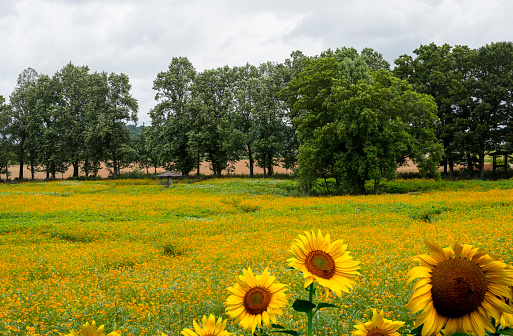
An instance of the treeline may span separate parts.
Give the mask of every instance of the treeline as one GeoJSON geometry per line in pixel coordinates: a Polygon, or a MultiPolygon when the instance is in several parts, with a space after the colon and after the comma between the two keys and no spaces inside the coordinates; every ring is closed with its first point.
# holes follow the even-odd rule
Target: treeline
{"type": "Polygon", "coordinates": [[[365,181],[374,180],[376,186],[383,178],[394,178],[396,166],[411,158],[423,172],[432,171],[436,176],[438,164],[442,164],[451,177],[455,166],[463,164],[470,170],[477,168],[484,178],[484,158],[489,152],[499,150],[510,151],[513,138],[513,43],[501,41],[474,50],[465,46],[431,45],[421,46],[413,52],[414,56],[402,55],[395,61],[396,67],[392,70],[381,54],[369,48],[358,51],[353,48],[328,50],[317,56],[306,56],[298,50],[282,63],[269,62],[256,66],[225,67],[198,72],[186,57],[173,58],[167,70],[159,73],[153,83],[156,105],[150,112],[151,123],[134,139],[129,136],[127,123],[136,122],[137,102],[131,97],[129,80],[124,74],[89,73],[88,68],[69,64],[51,78],[27,68],[21,75],[8,105],[2,98],[0,118],[0,167],[7,167],[9,162],[30,165],[31,171],[44,170],[50,177],[72,165],[76,176],[81,168],[86,175],[95,173],[102,161],[112,165],[114,177],[122,165],[137,163],[142,167],[162,167],[185,174],[199,173],[199,162],[208,161],[215,176],[230,169],[230,162],[248,158],[251,176],[254,166],[262,167],[266,175],[273,175],[273,167],[279,164],[296,170],[303,186],[309,188],[317,177],[335,178],[335,188],[361,192],[365,181]]]}
{"type": "MultiPolygon", "coordinates": [[[[10,105],[2,104],[2,109],[0,113],[0,162],[3,172],[7,174],[8,165],[12,162],[17,162],[20,166],[19,180],[24,178],[24,165],[29,166],[32,180],[36,171],[45,171],[48,178],[55,178],[57,173],[66,171],[69,166],[73,166],[74,176],[78,176],[81,168],[86,175],[96,174],[103,162],[110,162],[115,176],[119,172],[120,164],[129,152],[133,151],[130,142],[129,132],[126,126],[127,122],[137,122],[137,100],[131,96],[129,79],[125,74],[90,73],[88,66],[76,66],[69,63],[51,77],[29,68],[23,71],[19,76],[16,87],[10,97],[10,105]]],[[[2,103],[4,99],[0,97],[2,103]]]]}

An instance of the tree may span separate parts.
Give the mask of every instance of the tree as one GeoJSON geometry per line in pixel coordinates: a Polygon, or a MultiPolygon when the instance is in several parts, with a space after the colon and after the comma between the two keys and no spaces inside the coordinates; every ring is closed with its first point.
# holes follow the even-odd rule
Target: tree
{"type": "Polygon", "coordinates": [[[317,177],[335,177],[337,190],[342,186],[357,194],[365,193],[365,181],[374,180],[375,192],[381,179],[394,178],[398,164],[402,164],[408,156],[423,170],[437,173],[436,166],[442,152],[441,146],[437,144],[433,129],[436,118],[436,106],[430,96],[416,93],[408,83],[392,76],[389,72],[383,70],[362,72],[361,63],[356,57],[351,58],[345,57],[339,61],[333,56],[327,55],[307,63],[297,79],[293,79],[281,93],[287,100],[292,110],[300,144],[298,162],[298,173],[303,186],[310,188],[317,177]]]}
{"type": "Polygon", "coordinates": [[[229,166],[229,162],[237,160],[242,149],[241,142],[236,133],[232,132],[234,128],[235,118],[233,111],[233,91],[234,73],[228,66],[221,68],[206,70],[200,73],[196,76],[192,90],[194,99],[191,104],[191,112],[194,120],[193,129],[190,142],[194,151],[205,153],[206,158],[215,176],[221,176],[223,170],[226,170],[229,166]]]}
{"type": "Polygon", "coordinates": [[[234,85],[234,105],[235,125],[234,132],[237,132],[245,148],[249,163],[248,165],[250,178],[254,176],[255,152],[255,143],[257,135],[255,130],[256,118],[255,114],[257,98],[254,96],[255,88],[258,84],[259,73],[257,68],[249,64],[244,65],[246,66],[233,68],[235,78],[234,85]]]}
{"type": "Polygon", "coordinates": [[[489,44],[478,49],[472,54],[470,76],[467,82],[468,93],[465,100],[459,103],[464,112],[467,129],[465,139],[473,144],[479,159],[480,178],[484,179],[484,169],[485,155],[499,147],[506,140],[503,135],[507,134],[510,140],[512,132],[509,121],[513,112],[513,42],[501,42],[489,44]]]}
{"type": "Polygon", "coordinates": [[[36,103],[36,83],[40,74],[32,68],[27,68],[19,75],[16,87],[10,97],[10,123],[8,131],[17,149],[17,159],[20,166],[19,175],[19,179],[24,179],[23,168],[28,153],[31,166],[32,180],[34,177],[34,170],[36,155],[39,119],[37,113],[35,113],[36,103]]]}
{"type": "Polygon", "coordinates": [[[464,142],[459,141],[465,131],[464,118],[458,105],[466,96],[465,82],[468,77],[470,49],[465,46],[452,47],[447,44],[439,46],[433,43],[429,45],[422,45],[413,52],[418,56],[414,57],[403,55],[395,61],[397,66],[394,70],[394,75],[408,81],[416,91],[433,96],[438,108],[439,123],[436,128],[436,135],[444,147],[443,165],[445,174],[449,170],[450,177],[453,178],[454,165],[463,159],[465,150],[464,142]]]}
{"type": "Polygon", "coordinates": [[[161,156],[161,160],[167,169],[180,171],[184,175],[188,175],[194,168],[196,161],[196,154],[191,150],[190,143],[190,135],[192,131],[193,121],[191,111],[192,87],[196,72],[191,62],[185,57],[174,57],[170,63],[167,71],[159,73],[153,84],[153,90],[157,91],[155,99],[158,103],[150,113],[152,120],[152,132],[154,136],[148,138],[154,140],[152,144],[161,156]]]}
{"type": "Polygon", "coordinates": [[[58,91],[58,98],[55,106],[56,120],[56,126],[60,143],[58,148],[65,156],[67,161],[73,165],[73,177],[79,177],[79,166],[80,162],[84,161],[86,154],[85,140],[87,120],[86,112],[90,97],[88,90],[89,80],[89,68],[86,66],[75,66],[70,62],[54,75],[55,84],[58,91]]]}
{"type": "Polygon", "coordinates": [[[133,98],[130,92],[131,86],[127,75],[111,73],[111,74],[102,73],[95,75],[101,77],[105,86],[101,91],[103,95],[98,92],[93,93],[101,99],[101,104],[93,107],[89,113],[93,113],[96,121],[93,127],[90,127],[93,133],[87,132],[91,137],[97,140],[97,144],[104,149],[105,153],[112,163],[113,178],[116,179],[120,171],[120,162],[126,161],[130,162],[136,156],[130,145],[131,140],[129,131],[126,125],[129,122],[138,122],[137,113],[138,107],[137,100],[133,98]]]}
{"type": "Polygon", "coordinates": [[[259,166],[264,169],[264,175],[268,174],[269,176],[273,174],[273,167],[278,165],[281,161],[286,149],[285,145],[290,141],[286,122],[287,116],[287,111],[284,102],[278,98],[277,93],[286,85],[284,67],[278,64],[268,62],[260,65],[258,69],[260,75],[252,87],[252,96],[254,97],[255,117],[255,123],[254,127],[257,137],[255,142],[256,156],[259,166]]]}

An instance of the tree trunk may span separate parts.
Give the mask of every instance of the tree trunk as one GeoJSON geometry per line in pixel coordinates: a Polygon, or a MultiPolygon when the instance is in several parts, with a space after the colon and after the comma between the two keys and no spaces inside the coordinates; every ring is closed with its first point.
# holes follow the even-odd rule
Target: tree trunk
{"type": "Polygon", "coordinates": [[[267,162],[268,166],[268,175],[269,177],[273,175],[273,166],[272,162],[273,162],[271,154],[268,154],[267,162]]]}
{"type": "Polygon", "coordinates": [[[21,160],[20,162],[19,177],[17,177],[21,180],[23,180],[23,169],[24,163],[23,165],[23,160],[21,160]]]}
{"type": "Polygon", "coordinates": [[[197,163],[197,176],[201,175],[200,174],[200,164],[201,166],[200,158],[200,154],[198,150],[197,163]]]}
{"type": "Polygon", "coordinates": [[[34,180],[35,179],[35,175],[34,160],[33,154],[30,155],[31,172],[31,180],[34,180]]]}
{"type": "Polygon", "coordinates": [[[445,157],[443,161],[444,171],[444,175],[448,174],[447,173],[448,163],[448,159],[446,158],[445,157]]]}
{"type": "Polygon", "coordinates": [[[484,147],[485,146],[481,145],[479,151],[479,163],[480,179],[483,180],[484,180],[484,166],[485,158],[484,147]]]}
{"type": "Polygon", "coordinates": [[[471,173],[472,175],[473,169],[473,164],[471,154],[467,154],[468,170],[470,175],[471,173]]]}
{"type": "Polygon", "coordinates": [[[79,165],[78,161],[74,161],[76,162],[73,162],[73,177],[79,177],[79,165]]]}
{"type": "Polygon", "coordinates": [[[379,180],[375,180],[374,183],[374,188],[373,192],[376,196],[380,182],[379,180]]]}
{"type": "Polygon", "coordinates": [[[23,151],[24,153],[24,140],[23,138],[20,142],[20,146],[19,161],[20,162],[19,177],[17,177],[21,180],[23,180],[23,176],[24,158],[23,151]]]}
{"type": "Polygon", "coordinates": [[[117,164],[118,165],[115,153],[112,153],[113,161],[113,178],[116,179],[117,179],[118,173],[118,168],[117,164]]]}
{"type": "Polygon", "coordinates": [[[250,177],[253,177],[254,175],[254,160],[252,155],[252,151],[250,146],[251,145],[247,144],[248,154],[249,159],[249,163],[250,177]]]}
{"type": "Polygon", "coordinates": [[[449,158],[449,169],[450,179],[453,180],[454,178],[454,162],[453,158],[449,158]]]}

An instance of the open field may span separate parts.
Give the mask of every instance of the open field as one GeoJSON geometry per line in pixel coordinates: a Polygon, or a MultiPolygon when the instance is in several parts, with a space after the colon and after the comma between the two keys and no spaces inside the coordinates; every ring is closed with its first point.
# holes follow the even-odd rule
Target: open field
{"type": "MultiPolygon", "coordinates": [[[[249,160],[241,160],[233,163],[233,174],[240,175],[249,175],[249,160]]],[[[412,162],[408,162],[405,166],[398,167],[397,172],[399,173],[418,172],[417,167],[412,162]]],[[[211,175],[213,174],[207,162],[202,162],[200,169],[200,174],[211,175]]],[[[10,178],[13,179],[19,176],[19,166],[10,166],[9,169],[10,178]]],[[[65,179],[73,175],[73,170],[71,166],[65,173],[56,175],[57,179],[65,179]]],[[[110,172],[104,165],[98,172],[99,177],[107,178],[110,172]]],[[[282,167],[274,167],[274,172],[281,174],[290,174],[291,170],[287,170],[282,167]]],[[[46,172],[35,172],[35,179],[41,180],[46,178],[46,172]]],[[[31,176],[30,169],[26,166],[24,169],[24,178],[30,178],[31,176]]],[[[263,169],[256,166],[254,168],[254,174],[258,174],[263,175],[263,169]]],[[[492,170],[492,164],[487,162],[485,165],[485,170],[492,170]]],[[[122,172],[130,172],[138,168],[131,167],[130,168],[122,169],[122,172]]],[[[165,171],[160,168],[156,170],[159,173],[165,171]]],[[[154,168],[150,168],[149,171],[151,173],[155,172],[154,168]]],[[[443,166],[438,169],[441,173],[443,170],[443,166]]],[[[196,169],[191,173],[196,175],[196,169]]],[[[142,169],[141,171],[145,173],[146,169],[142,169]]],[[[6,176],[0,174],[0,178],[6,176]]],[[[80,175],[83,175],[82,171],[80,175]]]]}
{"type": "MultiPolygon", "coordinates": [[[[239,175],[249,175],[249,160],[241,160],[233,163],[233,173],[239,175]]],[[[202,162],[200,166],[200,173],[206,175],[212,175],[213,173],[209,166],[209,162],[202,162]]],[[[13,179],[19,176],[19,166],[10,166],[9,169],[10,178],[13,179]]],[[[71,166],[64,174],[57,174],[56,179],[64,179],[73,176],[73,169],[71,166]]],[[[98,176],[105,178],[109,177],[110,171],[103,165],[99,171],[98,176]]],[[[274,173],[287,174],[292,172],[281,167],[274,167],[274,173]]],[[[35,172],[35,179],[41,180],[46,178],[46,172],[35,172]]],[[[133,167],[122,169],[122,172],[126,173],[137,169],[146,174],[146,169],[140,169],[133,167]]],[[[29,167],[24,167],[24,178],[31,178],[31,173],[29,167]]],[[[258,174],[263,175],[263,169],[254,165],[254,174],[258,174]]],[[[155,173],[155,168],[149,168],[149,173],[155,173]]],[[[164,169],[158,167],[157,172],[159,173],[164,172],[164,169]]],[[[196,174],[196,169],[191,174],[196,174]]],[[[84,175],[82,171],[80,175],[84,175]]],[[[4,173],[1,177],[5,177],[4,173]]]]}
{"type": "MultiPolygon", "coordinates": [[[[105,331],[122,330],[124,335],[178,335],[183,328],[192,328],[192,320],[210,314],[223,315],[228,286],[235,284],[235,277],[249,266],[258,274],[267,267],[277,280],[290,286],[289,302],[299,297],[306,298],[301,274],[286,268],[286,260],[292,256],[288,251],[295,238],[305,230],[320,229],[335,239],[343,239],[355,260],[361,261],[360,275],[353,291],[337,299],[332,293],[328,301],[341,307],[322,310],[315,318],[315,335],[350,335],[356,320],[367,321],[372,315],[372,308],[384,309],[386,318],[407,321],[402,334],[408,333],[414,323],[404,307],[411,293],[411,286],[405,285],[407,271],[417,264],[409,260],[413,255],[428,253],[422,240],[431,239],[443,246],[453,246],[456,241],[474,245],[501,256],[509,265],[513,260],[513,180],[493,182],[471,181],[448,184],[440,190],[417,194],[323,197],[290,197],[287,190],[294,181],[267,179],[213,179],[194,183],[178,183],[166,189],[149,180],[80,181],[61,181],[0,185],[0,335],[59,335],[92,320],[105,325],[105,331]]],[[[278,319],[279,324],[304,331],[305,320],[288,307],[278,319]]],[[[244,333],[229,322],[227,327],[231,332],[244,333]]],[[[416,183],[437,183],[432,181],[417,181],[416,183]]]]}

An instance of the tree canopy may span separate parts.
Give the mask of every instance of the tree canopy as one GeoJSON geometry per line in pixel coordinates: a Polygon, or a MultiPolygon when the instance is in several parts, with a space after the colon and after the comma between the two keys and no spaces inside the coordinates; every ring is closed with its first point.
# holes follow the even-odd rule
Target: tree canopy
{"type": "Polygon", "coordinates": [[[424,171],[428,170],[436,174],[438,161],[443,150],[442,146],[437,143],[433,128],[437,120],[435,104],[431,96],[416,93],[408,83],[393,76],[385,70],[373,71],[358,57],[336,57],[344,52],[337,51],[333,54],[308,62],[297,79],[293,79],[281,93],[289,102],[300,143],[298,159],[298,172],[302,185],[310,189],[317,176],[335,178],[337,190],[348,189],[355,193],[364,193],[365,181],[373,180],[376,188],[382,179],[395,177],[397,166],[405,162],[405,158],[410,158],[424,171]]]}

